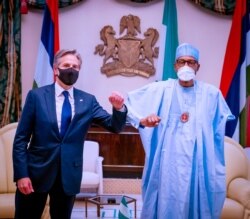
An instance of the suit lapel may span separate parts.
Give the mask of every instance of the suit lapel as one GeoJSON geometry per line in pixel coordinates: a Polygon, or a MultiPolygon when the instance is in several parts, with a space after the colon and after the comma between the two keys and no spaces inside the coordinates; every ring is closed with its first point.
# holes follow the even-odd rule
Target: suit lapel
{"type": "Polygon", "coordinates": [[[55,95],[55,86],[54,84],[52,85],[47,87],[47,89],[44,95],[47,109],[48,113],[48,118],[51,122],[53,130],[55,130],[56,134],[59,136],[60,136],[59,131],[57,120],[56,110],[55,95]]]}
{"type": "Polygon", "coordinates": [[[78,120],[78,118],[81,113],[84,109],[85,106],[86,108],[86,104],[84,104],[84,99],[80,92],[78,91],[74,88],[73,92],[74,98],[75,113],[69,126],[67,131],[66,132],[64,137],[66,137],[71,130],[74,125],[78,120]]]}
{"type": "Polygon", "coordinates": [[[72,120],[72,122],[77,118],[79,114],[82,110],[84,106],[84,100],[83,98],[78,91],[74,88],[74,93],[73,91],[74,96],[75,112],[75,114],[72,120]]]}
{"type": "MultiPolygon", "coordinates": [[[[54,84],[50,86],[49,85],[44,95],[46,106],[48,113],[48,118],[51,122],[53,127],[52,126],[53,129],[56,133],[59,138],[60,138],[59,128],[58,127],[56,111],[55,94],[55,88],[54,84]]],[[[83,112],[84,108],[85,106],[86,108],[86,104],[84,104],[84,99],[80,92],[79,92],[74,88],[73,94],[74,96],[75,110],[75,114],[65,135],[65,138],[74,124],[77,119],[82,110],[83,112]]]]}

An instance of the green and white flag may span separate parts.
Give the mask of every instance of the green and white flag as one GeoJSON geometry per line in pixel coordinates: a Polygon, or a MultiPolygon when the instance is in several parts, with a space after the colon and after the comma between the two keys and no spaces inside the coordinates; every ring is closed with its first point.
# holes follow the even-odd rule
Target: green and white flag
{"type": "Polygon", "coordinates": [[[177,78],[177,75],[175,71],[173,66],[175,61],[175,55],[176,49],[179,44],[178,35],[178,24],[177,13],[176,0],[165,0],[164,3],[163,19],[162,22],[164,25],[163,31],[161,34],[161,45],[159,59],[158,66],[159,70],[157,71],[162,71],[163,68],[162,78],[158,80],[166,80],[169,78],[177,78]]]}
{"type": "Polygon", "coordinates": [[[119,211],[118,218],[121,219],[129,219],[130,217],[130,213],[125,197],[123,196],[119,207],[119,211]]]}

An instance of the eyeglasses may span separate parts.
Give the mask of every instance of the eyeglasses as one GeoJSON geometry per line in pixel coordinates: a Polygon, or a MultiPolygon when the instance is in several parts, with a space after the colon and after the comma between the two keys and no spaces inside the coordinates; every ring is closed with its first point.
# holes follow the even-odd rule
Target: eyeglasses
{"type": "Polygon", "coordinates": [[[189,67],[194,67],[198,62],[195,60],[189,60],[180,59],[176,60],[176,62],[180,67],[184,66],[187,62],[187,64],[189,67]]]}

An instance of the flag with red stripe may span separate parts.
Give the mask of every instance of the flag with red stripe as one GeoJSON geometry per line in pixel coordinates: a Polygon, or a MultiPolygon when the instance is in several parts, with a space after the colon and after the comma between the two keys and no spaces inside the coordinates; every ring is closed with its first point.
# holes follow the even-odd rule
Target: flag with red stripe
{"type": "Polygon", "coordinates": [[[34,80],[34,86],[32,87],[39,87],[50,84],[54,82],[53,67],[53,63],[54,55],[59,49],[59,38],[58,5],[58,1],[52,0],[46,0],[41,34],[41,38],[39,46],[35,73],[34,80]]]}
{"type": "Polygon", "coordinates": [[[226,128],[226,135],[233,138],[238,141],[244,146],[250,146],[250,135],[249,137],[250,129],[250,21],[250,17],[249,6],[246,0],[237,0],[232,21],[232,24],[230,32],[225,55],[221,81],[220,88],[232,112],[235,116],[236,120],[228,122],[226,128]]]}

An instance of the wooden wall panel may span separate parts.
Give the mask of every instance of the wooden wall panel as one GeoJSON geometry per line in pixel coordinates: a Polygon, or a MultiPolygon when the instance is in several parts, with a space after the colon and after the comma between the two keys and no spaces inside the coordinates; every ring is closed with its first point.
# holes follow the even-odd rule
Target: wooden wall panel
{"type": "Polygon", "coordinates": [[[138,130],[127,124],[122,132],[118,134],[111,133],[102,128],[98,126],[93,125],[89,130],[86,140],[93,140],[99,142],[100,146],[100,156],[104,157],[103,165],[104,173],[104,177],[141,178],[144,162],[145,156],[138,130]]]}

